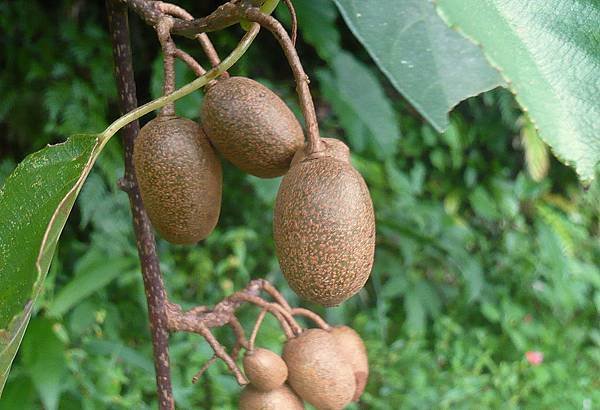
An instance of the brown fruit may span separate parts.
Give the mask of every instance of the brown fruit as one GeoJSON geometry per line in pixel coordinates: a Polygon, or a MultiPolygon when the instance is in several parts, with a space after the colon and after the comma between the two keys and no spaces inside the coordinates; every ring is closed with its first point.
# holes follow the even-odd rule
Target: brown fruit
{"type": "Polygon", "coordinates": [[[341,409],[351,402],[355,391],[355,382],[353,370],[346,358],[341,355],[337,348],[335,338],[327,331],[320,329],[308,329],[298,336],[287,341],[283,351],[283,358],[288,367],[288,382],[294,390],[300,397],[320,410],[336,410],[341,409]]]}
{"type": "Polygon", "coordinates": [[[242,77],[232,77],[217,81],[206,93],[201,110],[203,126],[211,142],[224,157],[245,172],[259,177],[268,178],[283,175],[288,169],[295,152],[303,145],[303,131],[295,116],[283,101],[273,92],[261,84],[251,79],[242,77]]]}
{"type": "Polygon", "coordinates": [[[352,401],[357,401],[364,391],[367,381],[369,373],[368,358],[366,348],[361,338],[357,332],[348,326],[339,326],[331,329],[330,334],[335,338],[338,349],[350,364],[353,370],[355,378],[356,387],[352,401]]]}
{"type": "Polygon", "coordinates": [[[261,348],[258,348],[251,351],[247,351],[244,357],[243,364],[245,374],[250,382],[256,390],[267,391],[275,389],[282,385],[286,381],[288,374],[288,370],[287,366],[281,357],[277,354],[269,350],[261,348]]]}
{"type": "Polygon", "coordinates": [[[282,180],[276,199],[274,214],[274,236],[276,251],[282,271],[292,289],[302,297],[325,306],[338,305],[359,291],[368,279],[373,263],[375,243],[375,223],[373,207],[368,189],[362,177],[350,164],[348,148],[340,141],[333,139],[323,139],[324,149],[307,157],[302,150],[297,153],[290,169],[282,180]]]}
{"type": "Polygon", "coordinates": [[[193,121],[175,116],[159,116],[146,124],[139,132],[134,145],[134,163],[143,202],[153,225],[165,240],[178,244],[191,244],[207,237],[216,225],[220,212],[222,185],[222,174],[221,165],[201,127],[193,121]]]}
{"type": "Polygon", "coordinates": [[[305,408],[301,400],[287,385],[283,385],[276,389],[266,392],[256,389],[251,385],[247,385],[241,393],[239,408],[239,410],[301,410],[305,408]]]}

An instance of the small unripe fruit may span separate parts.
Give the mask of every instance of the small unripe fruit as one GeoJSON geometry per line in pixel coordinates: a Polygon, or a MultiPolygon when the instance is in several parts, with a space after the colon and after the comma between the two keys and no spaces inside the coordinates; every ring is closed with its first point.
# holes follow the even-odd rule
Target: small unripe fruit
{"type": "Polygon", "coordinates": [[[320,329],[308,329],[298,336],[288,340],[284,347],[283,358],[288,367],[288,383],[300,397],[320,410],[338,410],[342,409],[351,402],[355,391],[355,380],[352,368],[345,357],[341,355],[337,348],[335,338],[327,331],[320,329]]]}
{"type": "Polygon", "coordinates": [[[283,385],[273,390],[266,392],[256,389],[251,385],[247,385],[241,393],[239,408],[239,410],[301,410],[305,408],[301,400],[287,385],[283,385]]]}
{"type": "Polygon", "coordinates": [[[222,185],[222,172],[220,163],[200,126],[191,120],[175,116],[161,116],[147,123],[140,131],[135,141],[133,160],[143,202],[153,225],[163,238],[175,244],[191,244],[207,237],[216,225],[220,212],[222,185]]]}
{"type": "Polygon", "coordinates": [[[355,392],[353,397],[353,401],[357,401],[364,391],[367,381],[369,373],[368,358],[366,348],[361,338],[357,332],[348,326],[339,326],[331,329],[330,334],[335,338],[338,349],[350,364],[354,373],[356,384],[355,392]]]}
{"type": "Polygon", "coordinates": [[[373,207],[368,189],[362,177],[350,164],[348,147],[342,142],[334,139],[322,139],[324,149],[307,157],[302,150],[297,153],[287,174],[283,177],[276,199],[274,214],[274,236],[276,251],[282,272],[293,290],[305,299],[327,306],[338,305],[359,291],[368,279],[373,263],[375,243],[375,221],[373,207]]]}
{"type": "Polygon", "coordinates": [[[257,348],[253,350],[246,352],[243,362],[244,371],[248,379],[255,389],[262,391],[267,391],[275,389],[281,386],[286,381],[288,374],[288,370],[287,366],[281,357],[277,354],[269,350],[261,348],[257,348]]]}
{"type": "Polygon", "coordinates": [[[224,157],[245,172],[259,177],[268,178],[283,175],[288,169],[295,152],[302,147],[304,139],[302,128],[294,115],[281,98],[266,87],[252,79],[241,77],[232,77],[218,81],[207,90],[201,110],[203,126],[211,142],[224,157]]]}

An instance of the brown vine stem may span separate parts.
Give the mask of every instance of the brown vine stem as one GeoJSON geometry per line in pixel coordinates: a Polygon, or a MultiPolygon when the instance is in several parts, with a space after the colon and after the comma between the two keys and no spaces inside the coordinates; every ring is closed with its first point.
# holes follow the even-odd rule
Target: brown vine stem
{"type": "Polygon", "coordinates": [[[312,98],[309,87],[309,79],[304,70],[293,43],[285,29],[276,19],[269,15],[263,13],[257,8],[251,7],[244,10],[244,16],[247,20],[255,22],[268,29],[275,37],[278,41],[284,52],[291,68],[296,82],[296,88],[298,95],[300,104],[306,124],[307,132],[307,142],[305,152],[309,155],[318,151],[322,150],[322,144],[320,138],[317,118],[312,98]]]}
{"type": "MultiPolygon", "coordinates": [[[[241,11],[238,0],[233,0],[220,6],[212,13],[208,16],[192,20],[174,19],[174,24],[171,33],[181,35],[193,39],[197,34],[221,30],[238,23],[241,18],[241,11]]],[[[140,16],[151,26],[156,26],[161,17],[165,15],[159,9],[154,1],[142,0],[118,0],[124,3],[136,13],[140,16]]]]}
{"type": "MultiPolygon", "coordinates": [[[[211,41],[206,33],[201,33],[196,35],[196,38],[200,44],[210,63],[214,67],[220,63],[220,59],[211,41]]],[[[189,21],[194,20],[193,16],[186,10],[179,6],[174,4],[159,1],[155,3],[161,12],[189,21]]],[[[226,72],[222,74],[225,76],[226,72]]]]}
{"type": "MultiPolygon", "coordinates": [[[[122,129],[125,158],[125,175],[123,180],[128,187],[128,192],[133,219],[133,224],[138,252],[140,258],[142,275],[149,313],[159,408],[163,410],[175,409],[170,375],[170,367],[168,351],[168,333],[167,320],[164,304],[166,295],[161,275],[154,237],[149,220],[141,200],[139,188],[136,182],[135,171],[133,164],[133,142],[139,131],[139,122],[135,120],[122,129]]],[[[127,9],[115,0],[107,0],[106,4],[115,64],[115,74],[119,96],[120,111],[123,114],[137,108],[136,86],[133,72],[132,55],[129,32],[127,9]]]]}

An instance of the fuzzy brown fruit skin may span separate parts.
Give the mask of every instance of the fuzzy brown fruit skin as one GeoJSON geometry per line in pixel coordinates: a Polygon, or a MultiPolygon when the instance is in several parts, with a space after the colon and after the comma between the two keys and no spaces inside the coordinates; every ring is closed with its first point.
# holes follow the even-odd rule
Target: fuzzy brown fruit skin
{"type": "Polygon", "coordinates": [[[350,364],[354,373],[356,383],[356,387],[352,401],[358,401],[366,386],[369,373],[367,350],[361,338],[357,332],[348,326],[339,326],[331,329],[330,334],[335,338],[338,349],[350,364]]]}
{"type": "Polygon", "coordinates": [[[333,139],[323,139],[324,150],[306,157],[302,149],[297,153],[288,172],[283,178],[276,199],[274,214],[274,236],[276,251],[282,271],[293,290],[303,298],[327,306],[336,306],[359,291],[368,279],[373,263],[375,243],[375,221],[373,207],[368,189],[362,177],[350,164],[348,148],[341,141],[333,139]]]}
{"type": "Polygon", "coordinates": [[[271,391],[265,392],[256,389],[251,385],[247,385],[241,393],[240,399],[239,410],[301,410],[305,408],[301,400],[287,385],[283,385],[271,391]]]}
{"type": "Polygon", "coordinates": [[[192,244],[207,237],[216,225],[220,213],[222,186],[222,173],[221,164],[202,129],[197,123],[188,119],[175,116],[159,116],[146,124],[140,131],[134,143],[134,164],[143,202],[153,225],[163,238],[175,244],[192,244]]]}
{"type": "Polygon", "coordinates": [[[288,367],[288,383],[301,398],[314,406],[319,410],[337,410],[342,409],[351,402],[355,391],[355,380],[353,370],[348,362],[337,349],[335,338],[327,331],[320,329],[308,329],[295,338],[289,339],[284,346],[283,358],[288,367]]]}
{"type": "Polygon", "coordinates": [[[284,102],[273,92],[261,84],[251,79],[243,77],[231,77],[216,82],[206,93],[201,110],[203,127],[212,143],[224,157],[245,172],[263,178],[270,178],[282,175],[287,171],[295,152],[302,147],[304,139],[302,128],[294,115],[284,102]]]}
{"type": "Polygon", "coordinates": [[[243,361],[244,371],[248,379],[255,389],[262,391],[269,391],[280,387],[286,380],[288,376],[288,369],[286,364],[279,355],[269,350],[261,348],[257,348],[252,351],[246,352],[243,361]]]}

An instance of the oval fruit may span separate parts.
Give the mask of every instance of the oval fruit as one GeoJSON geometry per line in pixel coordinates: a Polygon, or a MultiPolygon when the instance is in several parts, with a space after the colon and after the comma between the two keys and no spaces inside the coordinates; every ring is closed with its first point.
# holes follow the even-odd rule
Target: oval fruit
{"type": "Polygon", "coordinates": [[[255,389],[262,391],[269,391],[277,388],[282,385],[286,381],[288,374],[288,370],[287,366],[281,357],[277,354],[269,350],[261,348],[257,348],[251,351],[247,351],[244,357],[243,362],[244,371],[248,379],[255,389]]]}
{"type": "Polygon", "coordinates": [[[348,148],[340,141],[333,139],[322,139],[324,149],[307,157],[302,150],[297,153],[290,169],[282,180],[276,199],[274,214],[274,236],[276,251],[282,272],[293,290],[305,299],[327,306],[337,305],[356,293],[363,287],[369,276],[373,262],[375,243],[375,221],[373,207],[368,189],[362,177],[350,164],[348,148]]]}
{"type": "Polygon", "coordinates": [[[246,77],[232,77],[218,81],[207,90],[201,112],[204,129],[212,143],[223,156],[243,171],[259,177],[268,178],[283,175],[288,169],[295,152],[302,147],[304,139],[302,128],[294,115],[281,98],[260,83],[246,77]]]}
{"type": "Polygon", "coordinates": [[[222,184],[222,172],[221,165],[201,127],[196,123],[188,119],[175,116],[159,116],[146,124],[140,131],[135,141],[133,158],[142,199],[152,224],[164,239],[176,244],[191,244],[207,237],[216,225],[220,213],[222,184]]]}
{"type": "Polygon", "coordinates": [[[289,339],[284,346],[283,358],[288,367],[288,383],[300,397],[320,410],[336,410],[341,409],[351,402],[355,391],[355,382],[353,370],[349,363],[338,351],[335,338],[327,331],[320,329],[308,329],[295,338],[289,339]]]}
{"type": "Polygon", "coordinates": [[[331,329],[330,334],[335,338],[338,349],[350,364],[354,373],[356,386],[352,401],[357,401],[364,391],[367,381],[369,373],[368,358],[366,348],[361,338],[357,332],[348,326],[339,326],[331,329]]]}
{"type": "Polygon", "coordinates": [[[266,392],[256,389],[251,385],[247,385],[241,393],[240,399],[239,410],[301,410],[305,408],[301,400],[287,385],[283,385],[276,389],[266,392]]]}

